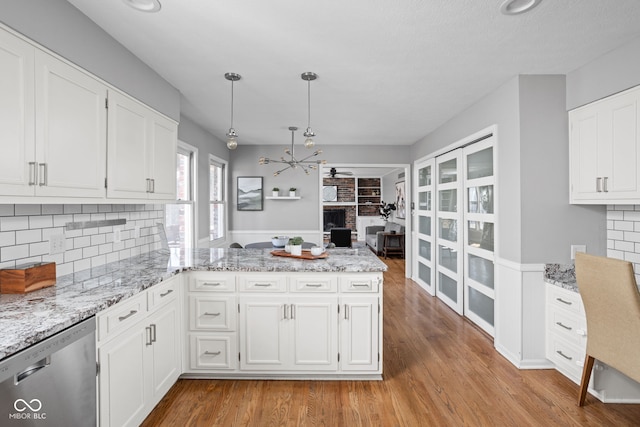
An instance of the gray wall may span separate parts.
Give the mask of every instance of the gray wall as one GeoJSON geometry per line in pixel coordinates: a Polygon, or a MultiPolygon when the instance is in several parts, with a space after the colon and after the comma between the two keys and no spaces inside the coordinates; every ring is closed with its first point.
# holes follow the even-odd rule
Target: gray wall
{"type": "Polygon", "coordinates": [[[226,144],[209,133],[185,116],[181,116],[178,131],[178,139],[195,147],[198,148],[197,185],[196,205],[197,205],[198,236],[196,236],[196,240],[208,238],[209,228],[209,153],[224,160],[229,160],[229,151],[226,146],[226,144]]]}
{"type": "MultiPolygon", "coordinates": [[[[406,177],[399,178],[399,174],[403,173],[405,169],[397,169],[383,176],[381,182],[382,200],[386,203],[395,203],[396,191],[396,183],[400,181],[405,181],[405,193],[408,189],[406,177]]],[[[393,211],[389,220],[406,226],[406,219],[401,219],[397,218],[397,211],[393,211]]],[[[410,215],[411,213],[409,204],[406,208],[406,215],[410,215]]]]}
{"type": "Polygon", "coordinates": [[[180,117],[180,93],[160,76],[65,0],[0,0],[0,22],[10,27],[106,81],[116,87],[177,121],[180,117]]]}
{"type": "Polygon", "coordinates": [[[567,91],[566,108],[569,110],[640,84],[640,37],[631,42],[602,56],[591,62],[567,74],[567,91]]]}

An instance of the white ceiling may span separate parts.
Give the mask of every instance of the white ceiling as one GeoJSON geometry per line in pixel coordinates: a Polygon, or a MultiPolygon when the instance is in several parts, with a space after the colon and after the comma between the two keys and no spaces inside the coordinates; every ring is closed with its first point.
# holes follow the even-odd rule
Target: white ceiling
{"type": "Polygon", "coordinates": [[[640,0],[546,0],[527,14],[506,17],[499,12],[501,0],[162,0],[162,11],[152,14],[135,11],[119,0],[68,0],[179,90],[182,94],[182,113],[222,139],[230,124],[230,82],[224,79],[224,72],[239,72],[243,79],[235,83],[235,126],[241,144],[289,144],[288,126],[299,126],[297,142],[302,140],[301,131],[307,126],[307,83],[299,77],[304,71],[314,71],[320,78],[311,83],[311,123],[318,145],[347,144],[412,144],[517,74],[565,74],[640,35],[640,0]]]}

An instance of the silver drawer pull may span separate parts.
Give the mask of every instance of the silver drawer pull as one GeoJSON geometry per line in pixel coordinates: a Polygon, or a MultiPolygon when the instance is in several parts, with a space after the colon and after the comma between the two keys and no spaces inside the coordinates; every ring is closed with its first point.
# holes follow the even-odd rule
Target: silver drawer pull
{"type": "Polygon", "coordinates": [[[572,328],[563,324],[562,322],[556,322],[557,325],[567,330],[572,330],[572,328]]]}
{"type": "Polygon", "coordinates": [[[318,283],[309,283],[305,284],[305,287],[310,287],[317,288],[322,286],[322,284],[318,283]]]}
{"type": "Polygon", "coordinates": [[[370,284],[368,283],[353,283],[352,286],[355,287],[370,287],[370,284]]]}
{"type": "Polygon", "coordinates": [[[556,297],[556,300],[566,305],[572,305],[573,303],[569,301],[567,301],[563,299],[558,297],[557,299],[556,297]]]}
{"type": "Polygon", "coordinates": [[[174,290],[170,289],[165,292],[166,293],[162,293],[161,292],[160,297],[164,297],[172,293],[173,291],[174,290]]]}
{"type": "Polygon", "coordinates": [[[28,162],[29,168],[29,181],[27,185],[32,186],[36,185],[37,177],[37,163],[35,162],[28,162]]]}
{"type": "Polygon", "coordinates": [[[215,317],[220,316],[221,313],[220,312],[214,313],[207,312],[203,313],[203,315],[208,316],[210,316],[215,317]]]}
{"type": "Polygon", "coordinates": [[[137,313],[137,310],[131,310],[128,315],[118,317],[119,321],[123,321],[137,313]]]}
{"type": "Polygon", "coordinates": [[[221,351],[214,352],[206,351],[205,350],[204,355],[211,356],[217,356],[221,354],[221,351]]]}
{"type": "Polygon", "coordinates": [[[221,283],[219,282],[205,282],[204,281],[203,286],[221,286],[221,283]]]}
{"type": "Polygon", "coordinates": [[[255,283],[254,286],[261,287],[270,287],[273,285],[269,283],[255,283]]]}
{"type": "Polygon", "coordinates": [[[572,357],[565,355],[562,351],[558,350],[555,352],[560,355],[562,357],[568,360],[572,360],[572,357]]]}

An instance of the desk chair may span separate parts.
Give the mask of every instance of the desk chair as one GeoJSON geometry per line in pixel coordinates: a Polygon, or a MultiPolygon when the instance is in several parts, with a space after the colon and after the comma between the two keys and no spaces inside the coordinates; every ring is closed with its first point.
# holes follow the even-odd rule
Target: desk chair
{"type": "Polygon", "coordinates": [[[336,247],[346,247],[350,248],[352,244],[351,241],[351,228],[331,228],[330,231],[330,242],[335,244],[336,247]]]}
{"type": "Polygon", "coordinates": [[[600,361],[616,369],[636,381],[640,382],[640,293],[637,287],[631,262],[580,253],[576,253],[575,266],[577,283],[584,307],[587,321],[587,339],[585,361],[580,386],[578,405],[583,407],[586,396],[588,385],[595,359],[600,361]]]}

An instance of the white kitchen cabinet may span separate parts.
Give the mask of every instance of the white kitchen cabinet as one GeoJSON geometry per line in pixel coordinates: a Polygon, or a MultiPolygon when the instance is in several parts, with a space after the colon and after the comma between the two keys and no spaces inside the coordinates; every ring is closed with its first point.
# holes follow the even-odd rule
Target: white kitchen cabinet
{"type": "Polygon", "coordinates": [[[106,86],[97,79],[14,36],[0,29],[0,112],[0,148],[2,152],[0,163],[0,195],[26,196],[104,198],[104,189],[106,149],[106,86]]]}
{"type": "Polygon", "coordinates": [[[241,359],[240,366],[241,370],[296,371],[337,371],[337,297],[333,296],[294,297],[250,296],[240,298],[240,334],[241,338],[240,349],[241,359]]]}
{"type": "Polygon", "coordinates": [[[380,337],[378,328],[379,324],[379,298],[375,296],[359,296],[341,296],[340,301],[340,346],[341,352],[340,365],[341,371],[375,371],[379,370],[380,350],[379,341],[380,337]]]}
{"type": "Polygon", "coordinates": [[[113,198],[167,200],[175,200],[175,171],[177,136],[177,127],[174,122],[165,118],[132,98],[114,91],[109,91],[107,159],[107,196],[113,198]]]}
{"type": "Polygon", "coordinates": [[[101,426],[138,426],[177,380],[182,371],[180,359],[181,352],[180,313],[179,305],[180,277],[174,277],[146,291],[131,299],[115,305],[97,315],[99,333],[97,350],[100,369],[99,376],[99,417],[101,426]]]}
{"type": "Polygon", "coordinates": [[[640,203],[640,142],[638,125],[640,125],[640,88],[637,87],[611,96],[576,109],[569,112],[570,154],[570,202],[577,204],[601,204],[624,203],[629,204],[640,203]]]}

